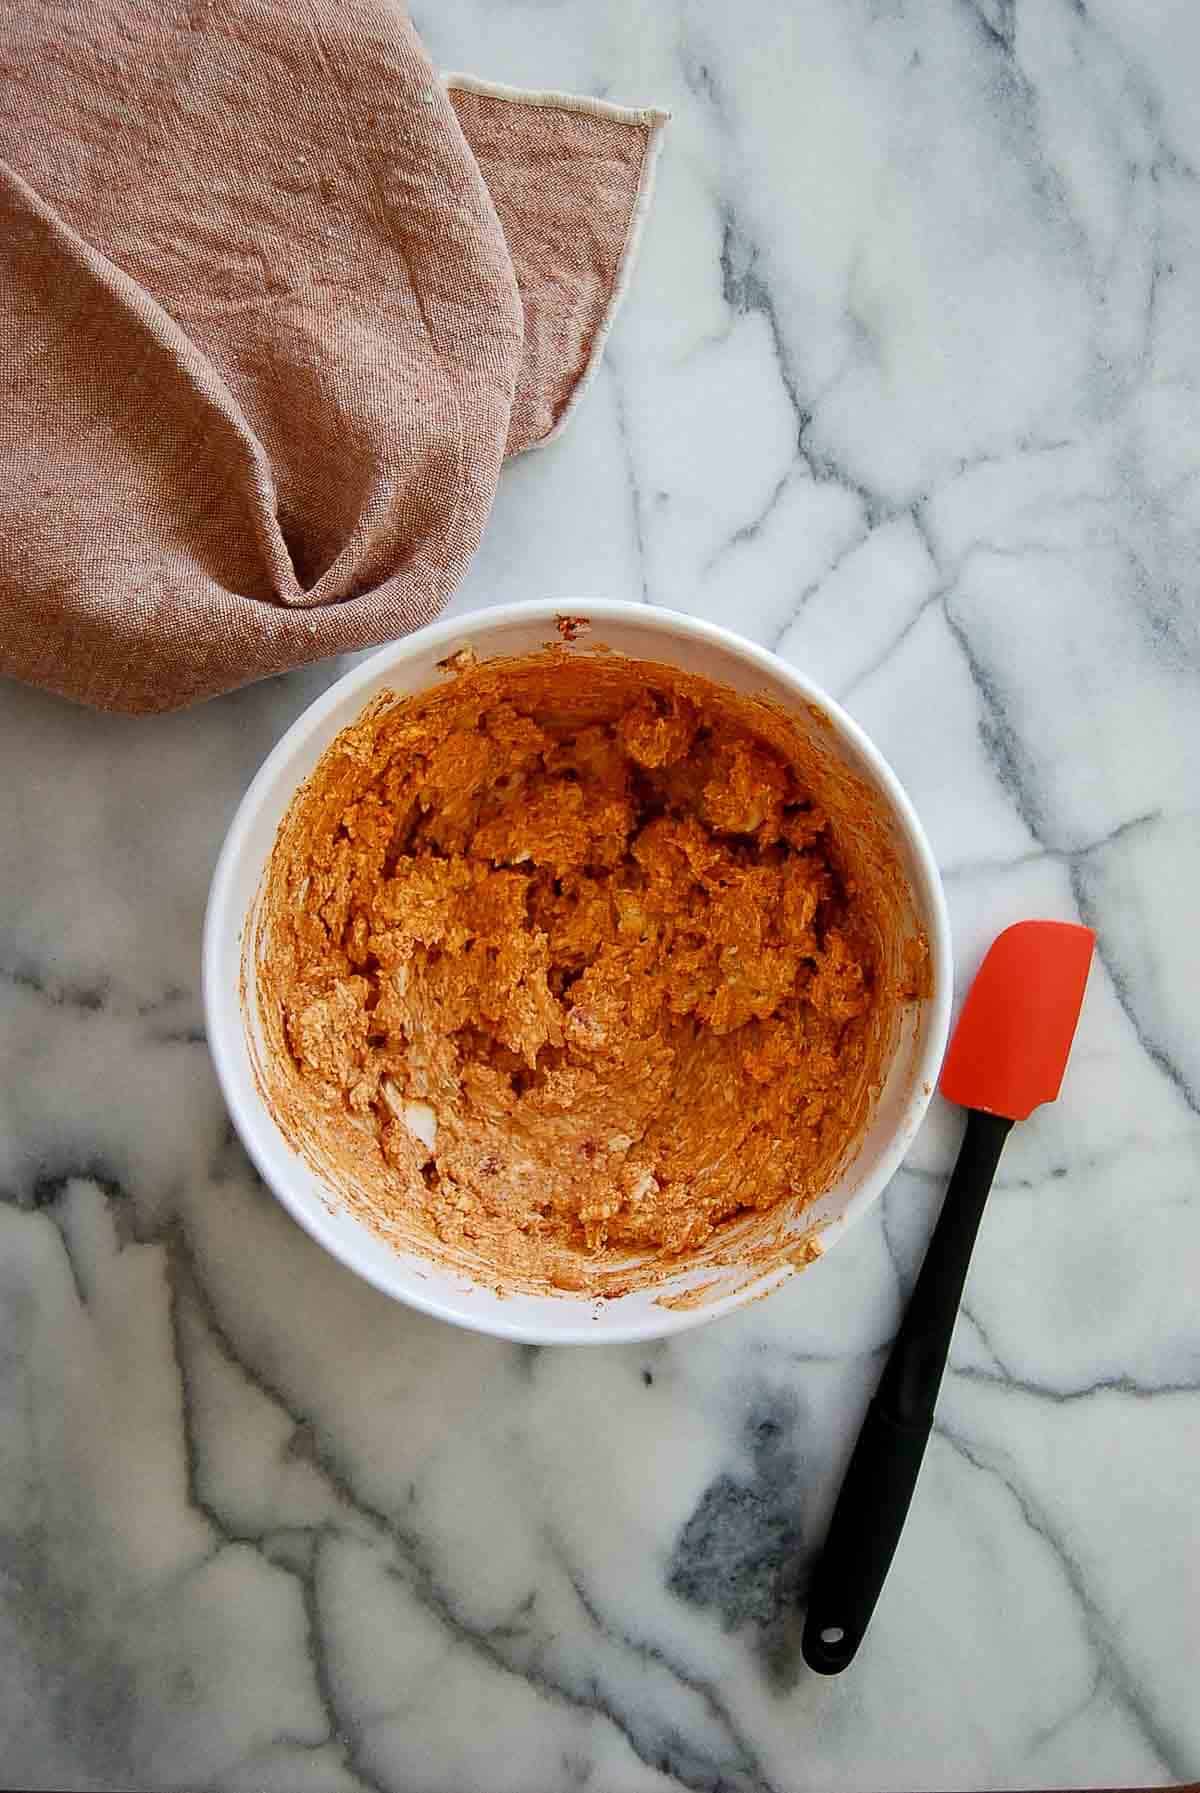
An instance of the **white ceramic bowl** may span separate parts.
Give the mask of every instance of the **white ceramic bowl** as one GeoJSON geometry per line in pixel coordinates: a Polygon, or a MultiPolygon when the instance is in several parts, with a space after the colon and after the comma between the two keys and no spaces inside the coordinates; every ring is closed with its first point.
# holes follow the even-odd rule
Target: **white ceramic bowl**
{"type": "Polygon", "coordinates": [[[748,1281],[744,1271],[705,1272],[706,1298],[696,1307],[664,1307],[659,1297],[685,1292],[697,1273],[683,1270],[667,1284],[599,1302],[571,1295],[497,1294],[450,1268],[391,1247],[339,1203],[338,1196],[285,1141],[263,1101],[253,1073],[247,1029],[257,1029],[253,975],[246,976],[247,1009],[240,994],[246,926],[281,820],[294,793],[336,735],[382,690],[413,694],[440,682],[439,662],[465,644],[483,658],[529,653],[555,637],[555,620],[564,613],[585,615],[592,626],[580,647],[595,639],[614,652],[667,663],[744,691],[767,695],[805,719],[816,704],[831,725],[821,736],[881,797],[931,954],[932,989],[902,1032],[885,1085],[860,1145],[835,1185],[797,1221],[798,1233],[817,1233],[824,1250],[874,1201],[895,1171],[923,1118],[946,1044],[952,983],[948,921],[939,874],[921,826],[895,775],[859,727],[822,692],[775,657],[723,629],[662,609],[625,601],[526,603],[479,612],[434,626],[384,648],[336,682],[293,724],[262,766],[237,810],[215,869],[205,923],[203,981],[209,1044],[229,1111],[252,1160],[281,1202],[314,1239],[378,1289],[432,1315],[494,1335],[537,1343],[618,1342],[668,1335],[718,1316],[776,1286],[793,1272],[785,1266],[748,1281]]]}

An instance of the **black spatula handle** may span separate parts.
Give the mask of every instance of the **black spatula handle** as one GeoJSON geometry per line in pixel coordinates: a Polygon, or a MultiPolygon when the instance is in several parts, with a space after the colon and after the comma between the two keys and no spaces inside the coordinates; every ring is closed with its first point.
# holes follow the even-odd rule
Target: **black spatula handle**
{"type": "Polygon", "coordinates": [[[808,1666],[822,1673],[837,1674],[852,1661],[865,1632],[894,1555],[923,1458],[971,1254],[986,1201],[1011,1120],[968,1109],[966,1131],[940,1215],[906,1311],[849,1463],[811,1589],[802,1645],[808,1666]]]}

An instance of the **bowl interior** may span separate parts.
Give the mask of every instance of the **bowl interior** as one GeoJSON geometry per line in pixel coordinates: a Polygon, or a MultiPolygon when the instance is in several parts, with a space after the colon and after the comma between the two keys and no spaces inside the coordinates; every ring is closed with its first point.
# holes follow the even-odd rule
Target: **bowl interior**
{"type": "MultiPolygon", "coordinates": [[[[314,768],[328,744],[382,690],[413,695],[445,677],[438,664],[463,645],[488,658],[527,653],[556,638],[555,618],[567,607],[537,604],[479,613],[422,632],[375,655],[333,686],[300,718],[265,762],[234,819],[217,867],[206,920],[204,982],[210,1046],[232,1118],[259,1171],[286,1207],[313,1237],[377,1288],[445,1319],[502,1336],[541,1342],[616,1341],[664,1335],[717,1315],[775,1286],[793,1272],[786,1264],[749,1278],[745,1270],[681,1270],[665,1284],[596,1303],[566,1294],[500,1296],[459,1272],[389,1245],[340,1203],[336,1192],[285,1141],[258,1091],[248,1031],[261,1048],[253,966],[246,960],[252,930],[247,926],[280,822],[297,787],[314,768]],[[663,1305],[684,1299],[700,1280],[706,1285],[695,1305],[663,1305]]],[[[897,781],[853,722],[782,663],[725,632],[672,613],[619,603],[577,603],[570,608],[591,621],[571,651],[607,650],[666,663],[785,705],[803,729],[821,728],[820,741],[876,790],[891,821],[895,848],[911,890],[913,923],[924,930],[931,950],[931,993],[905,1013],[886,1082],[861,1142],[835,1185],[795,1221],[797,1241],[817,1234],[822,1250],[873,1200],[897,1167],[923,1116],[945,1044],[951,998],[948,935],[940,881],[920,827],[897,781]]]]}

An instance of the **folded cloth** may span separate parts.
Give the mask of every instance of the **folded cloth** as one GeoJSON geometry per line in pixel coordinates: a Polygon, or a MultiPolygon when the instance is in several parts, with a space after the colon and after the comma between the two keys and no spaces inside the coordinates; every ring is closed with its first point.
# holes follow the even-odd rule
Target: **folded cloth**
{"type": "Polygon", "coordinates": [[[563,423],[593,369],[624,282],[646,200],[663,114],[437,76],[403,11],[384,0],[0,0],[0,671],[97,707],[142,712],[174,708],[309,661],[389,640],[433,618],[462,575],[488,515],[503,457],[545,439],[563,423]]]}

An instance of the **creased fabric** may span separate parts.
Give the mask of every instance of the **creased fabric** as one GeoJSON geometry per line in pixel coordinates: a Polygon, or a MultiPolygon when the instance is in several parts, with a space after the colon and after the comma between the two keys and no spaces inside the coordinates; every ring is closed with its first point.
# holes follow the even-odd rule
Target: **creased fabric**
{"type": "Polygon", "coordinates": [[[487,518],[503,457],[559,428],[593,367],[628,267],[663,115],[438,78],[404,14],[388,0],[77,0],[0,2],[0,671],[102,708],[149,712],[179,706],[295,665],[396,637],[434,617],[462,574],[487,518]]]}

